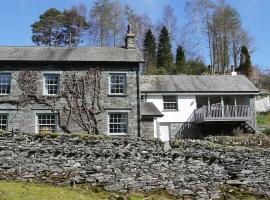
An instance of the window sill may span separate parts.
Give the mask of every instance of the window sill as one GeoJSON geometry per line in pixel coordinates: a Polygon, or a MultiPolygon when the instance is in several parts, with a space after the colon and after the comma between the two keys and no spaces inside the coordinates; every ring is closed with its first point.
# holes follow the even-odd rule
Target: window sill
{"type": "Polygon", "coordinates": [[[2,95],[3,97],[6,96],[10,96],[12,94],[0,94],[0,98],[2,95]]]}
{"type": "Polygon", "coordinates": [[[58,98],[62,96],[60,94],[52,95],[47,94],[43,94],[43,96],[48,97],[53,97],[58,98]]]}
{"type": "Polygon", "coordinates": [[[126,133],[108,133],[109,136],[126,136],[128,134],[126,133]]]}
{"type": "Polygon", "coordinates": [[[126,94],[109,94],[106,96],[111,97],[126,97],[128,95],[126,94]]]}
{"type": "Polygon", "coordinates": [[[178,112],[179,110],[178,109],[174,110],[168,110],[165,109],[161,111],[164,112],[178,112]]]}

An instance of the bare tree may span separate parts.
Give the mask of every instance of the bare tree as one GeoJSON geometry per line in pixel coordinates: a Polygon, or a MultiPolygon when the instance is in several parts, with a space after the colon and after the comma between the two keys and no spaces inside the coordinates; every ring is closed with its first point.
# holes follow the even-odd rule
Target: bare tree
{"type": "Polygon", "coordinates": [[[177,18],[174,14],[174,12],[173,8],[169,5],[165,5],[163,9],[163,14],[162,23],[167,29],[170,35],[170,37],[173,43],[175,42],[177,35],[178,30],[177,23],[177,18]]]}
{"type": "Polygon", "coordinates": [[[98,125],[98,116],[102,111],[100,103],[100,80],[101,72],[99,67],[91,67],[87,72],[82,75],[74,72],[73,74],[66,74],[63,82],[64,90],[62,94],[68,104],[62,108],[67,117],[66,126],[67,128],[70,120],[74,121],[77,125],[85,131],[90,134],[99,134],[98,125]]]}
{"type": "Polygon", "coordinates": [[[113,20],[112,25],[113,43],[113,46],[119,46],[123,43],[124,39],[125,32],[125,26],[124,9],[119,0],[113,0],[112,5],[112,16],[113,20]]]}
{"type": "Polygon", "coordinates": [[[90,12],[90,20],[89,25],[90,23],[90,36],[92,40],[98,41],[99,46],[108,46],[110,42],[111,36],[111,32],[113,20],[112,15],[112,3],[108,0],[96,0],[90,12]]]}

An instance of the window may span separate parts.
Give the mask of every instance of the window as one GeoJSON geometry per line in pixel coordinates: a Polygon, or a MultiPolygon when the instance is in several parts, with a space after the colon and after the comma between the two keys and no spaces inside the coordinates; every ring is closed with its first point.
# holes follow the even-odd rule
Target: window
{"type": "Polygon", "coordinates": [[[163,96],[163,100],[164,110],[176,110],[178,109],[177,100],[177,96],[163,96]]]}
{"type": "Polygon", "coordinates": [[[114,134],[128,133],[127,132],[127,121],[128,121],[127,117],[127,113],[110,113],[109,116],[109,133],[114,134]]]}
{"type": "Polygon", "coordinates": [[[37,125],[39,134],[41,132],[47,131],[50,132],[54,132],[56,129],[56,114],[37,114],[37,125]]]}
{"type": "Polygon", "coordinates": [[[8,115],[6,114],[0,114],[0,130],[7,130],[8,126],[8,115]]]}
{"type": "Polygon", "coordinates": [[[125,94],[126,86],[126,75],[124,74],[110,74],[110,94],[125,94]]]}
{"type": "Polygon", "coordinates": [[[11,77],[11,74],[6,74],[2,73],[4,74],[0,74],[0,95],[6,95],[10,94],[11,77]]]}
{"type": "Polygon", "coordinates": [[[59,75],[57,74],[45,74],[44,77],[44,95],[56,95],[58,94],[59,86],[59,75]]]}

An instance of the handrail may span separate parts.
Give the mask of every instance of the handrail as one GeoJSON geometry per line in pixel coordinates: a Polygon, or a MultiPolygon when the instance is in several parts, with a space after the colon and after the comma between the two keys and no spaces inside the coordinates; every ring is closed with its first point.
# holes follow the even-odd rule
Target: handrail
{"type": "Polygon", "coordinates": [[[207,120],[222,119],[246,119],[251,118],[251,109],[250,105],[225,105],[223,106],[219,105],[215,105],[217,106],[211,105],[213,106],[204,106],[194,111],[195,119],[196,122],[199,122],[207,120]]]}

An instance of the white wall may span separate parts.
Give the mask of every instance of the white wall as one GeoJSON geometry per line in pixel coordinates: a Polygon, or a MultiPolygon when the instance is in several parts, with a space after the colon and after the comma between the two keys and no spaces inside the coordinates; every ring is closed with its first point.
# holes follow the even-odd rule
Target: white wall
{"type": "Polygon", "coordinates": [[[257,96],[255,102],[255,108],[256,112],[265,112],[270,111],[270,100],[269,96],[257,96]]]}
{"type": "Polygon", "coordinates": [[[160,118],[157,119],[158,122],[186,122],[196,108],[196,101],[195,96],[185,96],[177,95],[178,103],[178,111],[163,111],[163,96],[162,94],[158,95],[149,95],[148,93],[146,102],[151,102],[161,111],[164,116],[160,118]]]}

